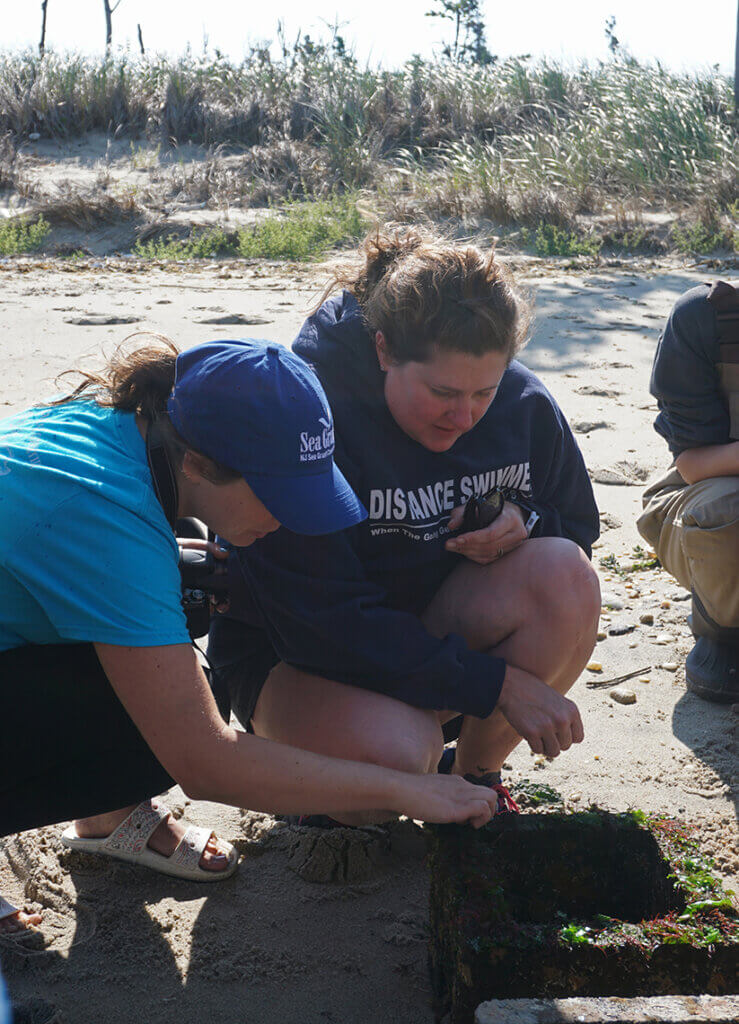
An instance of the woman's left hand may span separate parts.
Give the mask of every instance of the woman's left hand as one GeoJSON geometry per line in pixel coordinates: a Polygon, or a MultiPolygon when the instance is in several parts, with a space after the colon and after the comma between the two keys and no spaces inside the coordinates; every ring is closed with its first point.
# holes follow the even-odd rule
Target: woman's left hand
{"type": "MultiPolygon", "coordinates": [[[[497,560],[520,545],[527,537],[523,510],[516,504],[506,501],[501,513],[491,525],[483,529],[466,533],[449,539],[445,546],[447,550],[460,554],[481,565],[487,565],[497,560]]],[[[464,505],[453,510],[449,523],[450,530],[454,531],[461,526],[464,509],[464,505]]]]}

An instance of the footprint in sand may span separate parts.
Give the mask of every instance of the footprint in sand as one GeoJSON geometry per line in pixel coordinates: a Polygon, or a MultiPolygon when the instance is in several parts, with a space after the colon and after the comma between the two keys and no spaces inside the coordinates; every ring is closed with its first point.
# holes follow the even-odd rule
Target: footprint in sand
{"type": "Polygon", "coordinates": [[[262,325],[271,323],[271,320],[257,315],[231,314],[221,316],[196,320],[195,323],[214,325],[262,325]]]}
{"type": "Polygon", "coordinates": [[[352,883],[367,881],[388,856],[390,844],[387,834],[379,829],[368,830],[338,828],[328,829],[310,828],[303,826],[299,830],[288,856],[288,866],[306,881],[321,883],[335,882],[352,883]]]}
{"type": "Polygon", "coordinates": [[[620,391],[597,385],[586,384],[575,389],[575,393],[588,396],[607,397],[613,398],[621,395],[620,391]]]}
{"type": "Polygon", "coordinates": [[[621,461],[610,467],[604,467],[593,470],[590,474],[592,480],[596,483],[614,485],[635,485],[643,483],[651,473],[648,469],[633,462],[621,461]]]}
{"type": "Polygon", "coordinates": [[[595,421],[582,420],[578,421],[571,421],[570,425],[573,431],[577,433],[586,434],[599,429],[607,429],[612,428],[613,424],[605,421],[595,421]]]}
{"type": "Polygon", "coordinates": [[[89,314],[82,316],[65,318],[65,322],[73,325],[90,326],[100,326],[119,325],[136,323],[140,322],[141,318],[133,316],[99,315],[95,314],[89,314]]]}

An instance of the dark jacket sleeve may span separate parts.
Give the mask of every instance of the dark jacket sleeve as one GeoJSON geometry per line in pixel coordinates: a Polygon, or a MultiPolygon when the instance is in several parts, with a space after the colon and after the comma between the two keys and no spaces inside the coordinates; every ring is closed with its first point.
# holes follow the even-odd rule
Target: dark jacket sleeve
{"type": "Polygon", "coordinates": [[[526,502],[527,506],[536,511],[541,518],[532,536],[563,536],[577,543],[590,558],[593,544],[600,534],[599,516],[590,479],[582,455],[565,417],[553,401],[545,415],[538,415],[534,436],[532,466],[532,500],[526,502]]]}
{"type": "Polygon", "coordinates": [[[441,640],[430,635],[415,615],[383,606],[384,591],[368,580],[349,539],[350,531],[318,537],[297,536],[283,528],[248,547],[234,553],[279,659],[301,670],[388,695],[418,707],[486,717],[496,705],[505,672],[504,660],[470,650],[460,636],[451,634],[441,640]]]}
{"type": "Polygon", "coordinates": [[[717,364],[719,360],[718,338],[715,314],[707,300],[708,286],[700,286],[685,293],[674,306],[658,344],[654,360],[650,385],[651,394],[657,399],[660,411],[654,425],[657,432],[665,438],[674,457],[687,449],[709,445],[729,443],[729,417],[727,405],[721,396],[717,364]]]}

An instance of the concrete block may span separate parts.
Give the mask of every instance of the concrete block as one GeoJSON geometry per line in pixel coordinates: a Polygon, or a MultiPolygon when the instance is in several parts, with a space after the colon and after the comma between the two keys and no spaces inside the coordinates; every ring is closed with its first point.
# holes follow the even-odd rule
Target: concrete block
{"type": "Polygon", "coordinates": [[[739,917],[728,895],[712,877],[684,823],[635,813],[611,814],[594,809],[578,813],[536,813],[504,816],[478,831],[452,825],[433,830],[431,846],[430,968],[437,1015],[449,1014],[450,1024],[472,1024],[476,1008],[488,1000],[685,995],[698,992],[719,997],[739,992],[739,917]]]}
{"type": "Polygon", "coordinates": [[[739,1019],[739,995],[719,996],[670,996],[639,998],[571,998],[547,1000],[539,999],[495,1000],[481,1004],[474,1015],[475,1024],[735,1024],[739,1019]]]}

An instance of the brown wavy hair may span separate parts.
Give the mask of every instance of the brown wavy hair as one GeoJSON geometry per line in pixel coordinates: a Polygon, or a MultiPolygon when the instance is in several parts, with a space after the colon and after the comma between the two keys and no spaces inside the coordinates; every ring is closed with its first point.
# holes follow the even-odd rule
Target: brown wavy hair
{"type": "Polygon", "coordinates": [[[373,337],[378,330],[384,334],[391,359],[400,364],[410,361],[425,362],[432,357],[434,347],[477,355],[490,351],[502,352],[509,363],[526,343],[531,317],[529,305],[515,286],[507,269],[497,261],[493,249],[486,253],[471,245],[458,245],[441,236],[422,229],[389,225],[370,234],[360,246],[360,265],[346,266],[335,274],[323,297],[338,287],[347,289],[358,301],[368,330],[373,337]]]}
{"type": "Polygon", "coordinates": [[[83,378],[73,390],[50,404],[61,405],[80,399],[89,399],[102,406],[136,414],[150,421],[156,419],[166,446],[176,465],[180,468],[186,451],[195,452],[201,459],[201,473],[214,484],[224,484],[239,478],[242,474],[218,462],[189,444],[171,424],[167,411],[167,401],[174,385],[176,362],[179,351],[174,342],[162,335],[139,332],[126,338],[114,351],[100,372],[80,368],[63,371],[57,378],[57,383],[70,376],[83,378]],[[131,349],[128,344],[136,338],[147,338],[155,340],[131,349]]]}

